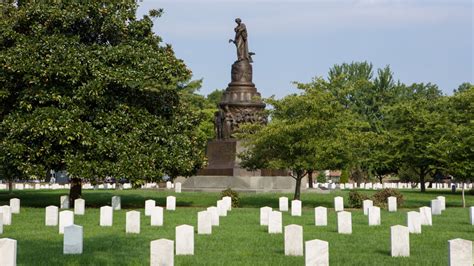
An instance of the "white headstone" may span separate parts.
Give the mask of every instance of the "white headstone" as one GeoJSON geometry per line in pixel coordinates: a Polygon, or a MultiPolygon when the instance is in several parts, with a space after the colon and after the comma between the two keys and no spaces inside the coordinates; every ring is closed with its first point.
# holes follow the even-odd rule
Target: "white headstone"
{"type": "Polygon", "coordinates": [[[329,243],[326,241],[319,240],[317,239],[313,239],[315,240],[307,241],[305,243],[305,265],[308,266],[329,266],[329,243]]]}
{"type": "Polygon", "coordinates": [[[420,207],[419,210],[420,215],[420,219],[421,225],[427,225],[431,226],[432,224],[432,212],[430,207],[420,207]]]}
{"type": "Polygon", "coordinates": [[[74,225],[75,224],[68,226],[64,227],[63,251],[63,254],[82,254],[83,248],[83,228],[82,226],[74,225]]]}
{"type": "Polygon", "coordinates": [[[181,193],[182,184],[180,182],[176,182],[175,185],[175,193],[181,193]]]}
{"type": "Polygon", "coordinates": [[[3,214],[4,213],[0,212],[0,234],[3,234],[3,214]]]}
{"type": "Polygon", "coordinates": [[[113,224],[113,208],[110,206],[104,206],[100,208],[100,226],[112,226],[113,224]]]}
{"type": "Polygon", "coordinates": [[[180,225],[175,228],[176,255],[194,255],[194,227],[189,225],[180,225]]]}
{"type": "Polygon", "coordinates": [[[302,209],[301,201],[299,200],[292,200],[291,203],[291,216],[301,216],[301,207],[302,209]]]}
{"type": "Polygon", "coordinates": [[[368,212],[369,208],[373,206],[373,201],[371,200],[364,200],[363,203],[363,209],[364,215],[368,215],[368,212]]]}
{"type": "Polygon", "coordinates": [[[438,196],[437,199],[441,201],[441,209],[442,211],[446,209],[446,201],[444,196],[438,196]]]}
{"type": "Polygon", "coordinates": [[[345,210],[344,209],[343,198],[339,196],[334,198],[334,207],[336,212],[341,211],[345,210]]]}
{"type": "Polygon", "coordinates": [[[413,211],[411,211],[407,213],[407,223],[409,230],[410,233],[421,234],[421,217],[419,212],[413,211]]]}
{"type": "Polygon", "coordinates": [[[469,208],[470,212],[470,221],[471,225],[474,225],[474,206],[472,206],[469,208]]]}
{"type": "Polygon", "coordinates": [[[198,213],[198,234],[212,234],[212,216],[211,212],[207,211],[201,211],[199,212],[198,213]]]}
{"type": "Polygon", "coordinates": [[[60,208],[63,209],[69,209],[69,195],[64,195],[60,197],[60,208]]]}
{"type": "Polygon", "coordinates": [[[151,212],[151,216],[150,218],[151,222],[151,226],[163,226],[163,219],[164,221],[163,212],[163,208],[159,206],[156,206],[152,208],[151,212]]]}
{"type": "Polygon", "coordinates": [[[288,256],[303,256],[303,227],[299,225],[292,224],[290,225],[285,226],[284,235],[284,245],[285,255],[288,256]]]}
{"type": "Polygon", "coordinates": [[[397,198],[392,196],[390,197],[388,197],[388,211],[391,212],[396,212],[397,210],[397,198]]]}
{"type": "Polygon", "coordinates": [[[174,241],[166,239],[159,239],[150,242],[150,266],[173,266],[174,264],[174,241]]]}
{"type": "Polygon", "coordinates": [[[282,233],[282,212],[276,211],[271,211],[269,214],[268,229],[268,233],[272,234],[277,233],[282,233]]]}
{"type": "Polygon", "coordinates": [[[213,206],[212,207],[208,207],[207,210],[208,211],[211,213],[211,217],[212,225],[215,226],[219,226],[219,215],[217,207],[213,206]]]}
{"type": "Polygon", "coordinates": [[[0,241],[0,265],[5,266],[16,266],[17,254],[17,241],[13,239],[7,238],[1,238],[0,241]]]}
{"type": "Polygon", "coordinates": [[[431,200],[431,205],[432,215],[441,215],[442,209],[442,204],[441,200],[437,199],[433,200],[431,200]]]}
{"type": "Polygon", "coordinates": [[[337,213],[338,233],[343,234],[352,234],[352,224],[351,213],[346,211],[341,211],[337,213]]]}
{"type": "Polygon", "coordinates": [[[319,206],[314,209],[315,211],[315,225],[318,226],[327,226],[327,208],[325,207],[319,206]]]}
{"type": "Polygon", "coordinates": [[[260,225],[268,225],[269,217],[270,212],[272,212],[272,208],[267,206],[260,208],[260,225]]]}
{"type": "Polygon", "coordinates": [[[394,225],[396,226],[391,226],[391,256],[394,257],[409,257],[410,255],[409,233],[409,231],[408,227],[403,226],[399,225],[394,225]]]}
{"type": "Polygon", "coordinates": [[[150,216],[153,208],[156,206],[156,202],[157,201],[149,199],[151,200],[146,200],[145,203],[145,216],[150,216]]]}
{"type": "Polygon", "coordinates": [[[85,213],[85,200],[83,199],[76,199],[74,202],[74,214],[77,215],[84,215],[85,213]]]}
{"type": "Polygon", "coordinates": [[[121,210],[121,200],[120,196],[113,196],[111,201],[111,205],[114,211],[115,210],[121,210]]]}
{"type": "Polygon", "coordinates": [[[136,211],[128,211],[126,214],[126,233],[132,233],[139,234],[140,232],[140,212],[136,211]]]}
{"type": "Polygon", "coordinates": [[[228,196],[223,197],[222,199],[224,202],[227,208],[227,211],[231,211],[232,209],[232,198],[228,196]]]}
{"type": "Polygon", "coordinates": [[[58,209],[60,209],[56,206],[49,206],[45,208],[45,225],[48,226],[57,226],[58,224],[58,209]]]}
{"type": "Polygon", "coordinates": [[[280,197],[279,200],[279,209],[281,212],[286,211],[288,211],[288,198],[286,197],[280,197]]]}
{"type": "Polygon", "coordinates": [[[168,196],[166,199],[166,210],[170,210],[174,211],[176,208],[176,198],[173,196],[168,196]]]}
{"type": "Polygon", "coordinates": [[[171,189],[172,187],[172,182],[168,181],[166,183],[166,187],[167,189],[171,189]]]}
{"type": "Polygon", "coordinates": [[[449,252],[449,266],[469,266],[473,265],[473,248],[472,241],[457,238],[457,239],[448,240],[449,252]]]}
{"type": "Polygon", "coordinates": [[[219,216],[227,216],[227,207],[224,201],[222,200],[218,200],[217,203],[217,208],[219,216]]]}
{"type": "Polygon", "coordinates": [[[10,198],[10,203],[11,213],[14,214],[19,214],[20,212],[20,199],[16,198],[12,198],[11,200],[10,198]]]}
{"type": "Polygon", "coordinates": [[[381,218],[380,211],[380,207],[374,206],[373,206],[368,209],[368,216],[369,226],[376,226],[381,225],[381,218]]]}
{"type": "Polygon", "coordinates": [[[11,225],[12,221],[12,216],[11,209],[9,205],[4,205],[0,207],[0,211],[3,215],[3,225],[11,225]]]}
{"type": "Polygon", "coordinates": [[[62,234],[64,233],[64,227],[66,227],[74,224],[74,213],[71,211],[63,211],[59,212],[59,233],[62,234]]]}

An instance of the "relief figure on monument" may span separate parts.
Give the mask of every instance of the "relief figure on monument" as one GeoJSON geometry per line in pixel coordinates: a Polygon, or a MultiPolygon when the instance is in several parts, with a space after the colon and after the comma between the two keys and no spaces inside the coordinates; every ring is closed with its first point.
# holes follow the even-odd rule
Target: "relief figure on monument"
{"type": "Polygon", "coordinates": [[[224,137],[224,131],[223,133],[224,127],[224,118],[225,120],[224,114],[220,108],[219,110],[215,112],[215,120],[214,125],[216,137],[218,139],[223,139],[224,137]]]}

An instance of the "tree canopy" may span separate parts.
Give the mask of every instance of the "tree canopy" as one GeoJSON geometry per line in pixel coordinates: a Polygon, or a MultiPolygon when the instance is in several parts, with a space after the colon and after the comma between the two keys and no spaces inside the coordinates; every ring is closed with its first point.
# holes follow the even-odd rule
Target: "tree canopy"
{"type": "Polygon", "coordinates": [[[132,0],[115,2],[105,1],[57,1],[14,1],[1,3],[0,38],[0,136],[1,146],[0,155],[2,176],[8,179],[42,177],[47,169],[66,170],[73,176],[81,178],[103,178],[107,176],[132,179],[157,179],[166,174],[172,176],[193,174],[204,162],[204,150],[205,140],[198,130],[202,117],[191,112],[191,104],[183,94],[191,78],[191,72],[182,61],[176,57],[171,46],[162,43],[161,38],[152,32],[152,17],[160,17],[162,10],[153,10],[141,19],[136,18],[137,2],[132,0]]]}
{"type": "Polygon", "coordinates": [[[338,169],[346,167],[351,158],[357,155],[354,151],[363,144],[362,140],[366,137],[363,128],[368,126],[347,109],[331,94],[326,91],[329,82],[319,79],[309,86],[300,85],[301,93],[288,96],[280,100],[272,98],[266,101],[273,107],[270,111],[271,121],[267,126],[252,126],[247,128],[247,132],[241,136],[245,140],[249,149],[241,155],[244,167],[252,168],[291,169],[293,177],[296,181],[295,199],[299,199],[300,195],[299,189],[302,179],[307,172],[314,169],[338,169]]]}
{"type": "Polygon", "coordinates": [[[270,112],[270,123],[266,128],[252,129],[241,137],[248,141],[248,150],[242,155],[246,166],[252,168],[263,167],[285,168],[292,170],[296,181],[308,171],[330,169],[350,170],[352,179],[357,181],[377,177],[382,183],[382,178],[388,175],[397,176],[420,184],[421,191],[425,191],[425,182],[431,180],[435,173],[450,174],[457,180],[472,180],[473,148],[473,86],[467,83],[462,84],[452,97],[443,95],[436,85],[430,83],[406,85],[395,79],[389,67],[379,69],[374,73],[372,65],[366,62],[355,62],[348,64],[336,65],[330,69],[327,79],[315,78],[311,83],[295,83],[302,93],[287,96],[280,100],[270,99],[267,102],[274,107],[270,112]]]}

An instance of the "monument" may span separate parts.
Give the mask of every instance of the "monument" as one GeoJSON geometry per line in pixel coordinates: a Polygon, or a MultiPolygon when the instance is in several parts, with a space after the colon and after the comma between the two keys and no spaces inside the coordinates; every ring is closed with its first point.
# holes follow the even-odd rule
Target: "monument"
{"type": "Polygon", "coordinates": [[[180,181],[184,190],[205,191],[221,190],[228,188],[243,191],[270,191],[293,192],[295,184],[292,178],[288,178],[286,170],[273,170],[265,169],[250,171],[240,166],[240,160],[238,155],[244,148],[242,141],[237,139],[235,135],[241,125],[245,123],[252,123],[267,124],[267,117],[264,111],[265,107],[260,94],[252,81],[253,76],[252,65],[252,56],[256,54],[248,51],[248,34],[245,24],[237,17],[234,38],[228,41],[236,46],[237,59],[231,66],[231,81],[224,92],[215,115],[215,127],[216,139],[208,142],[206,153],[208,160],[208,166],[199,170],[197,176],[193,176],[180,181]]]}
{"type": "Polygon", "coordinates": [[[208,166],[200,171],[199,174],[204,175],[252,176],[261,174],[260,171],[248,171],[240,167],[237,154],[242,151],[241,142],[235,138],[234,134],[238,130],[240,125],[244,123],[254,123],[267,124],[267,118],[264,113],[265,105],[261,100],[261,96],[252,80],[253,75],[252,66],[252,56],[254,53],[249,52],[248,45],[248,33],[245,25],[238,17],[235,21],[237,25],[234,30],[235,32],[235,38],[229,40],[229,43],[234,43],[237,51],[237,60],[232,64],[231,73],[231,81],[224,93],[215,116],[215,124],[216,140],[210,141],[207,147],[208,166]]]}

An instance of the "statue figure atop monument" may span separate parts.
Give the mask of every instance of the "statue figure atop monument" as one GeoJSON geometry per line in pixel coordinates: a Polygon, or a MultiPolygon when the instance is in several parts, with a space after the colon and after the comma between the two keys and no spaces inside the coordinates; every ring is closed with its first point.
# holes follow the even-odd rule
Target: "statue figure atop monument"
{"type": "Polygon", "coordinates": [[[234,138],[234,133],[238,130],[240,125],[246,123],[255,123],[266,124],[267,118],[264,113],[265,105],[252,80],[253,73],[252,68],[252,60],[251,56],[255,53],[249,52],[248,45],[248,36],[246,27],[239,17],[235,21],[238,25],[234,28],[235,34],[235,38],[228,41],[235,44],[237,51],[237,60],[232,64],[231,71],[231,81],[224,92],[218,107],[219,110],[215,113],[215,131],[217,140],[226,140],[234,138]]]}
{"type": "Polygon", "coordinates": [[[255,54],[251,52],[249,52],[248,45],[248,35],[246,27],[244,23],[242,23],[240,18],[236,18],[235,21],[237,25],[234,29],[235,33],[235,37],[233,40],[229,38],[229,43],[234,43],[236,47],[237,51],[237,61],[247,60],[248,62],[252,63],[253,61],[251,56],[255,54]]]}

